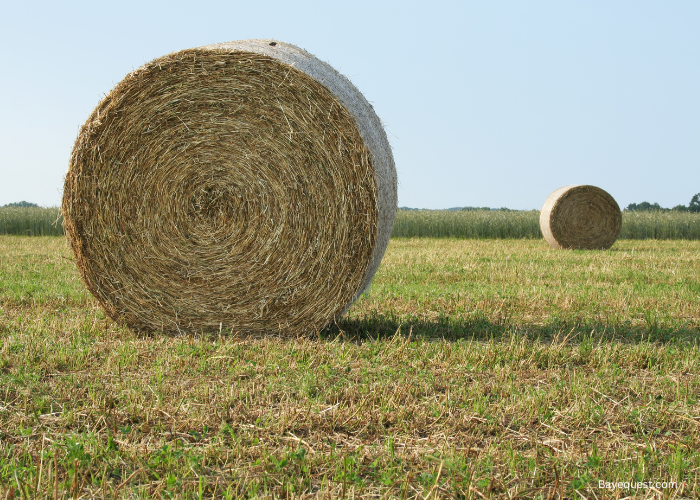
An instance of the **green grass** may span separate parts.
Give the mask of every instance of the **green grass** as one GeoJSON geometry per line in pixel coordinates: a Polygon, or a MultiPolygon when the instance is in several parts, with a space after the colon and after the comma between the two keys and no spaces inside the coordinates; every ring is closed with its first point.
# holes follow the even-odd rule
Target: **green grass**
{"type": "Polygon", "coordinates": [[[0,242],[0,498],[267,498],[280,497],[465,498],[652,498],[653,490],[599,490],[598,482],[653,481],[678,483],[673,488],[659,489],[662,498],[697,498],[700,494],[700,241],[618,241],[609,252],[553,251],[542,240],[393,239],[371,288],[340,322],[314,339],[247,338],[235,332],[198,336],[137,335],[107,319],[80,282],[63,238],[2,237],[0,242]]]}
{"type": "Polygon", "coordinates": [[[60,210],[56,207],[47,208],[37,207],[0,207],[0,235],[49,236],[55,236],[64,234],[60,216],[60,210]]]}
{"type": "MultiPolygon", "coordinates": [[[[539,211],[496,211],[398,210],[392,235],[394,237],[435,237],[488,239],[497,238],[527,238],[538,239],[543,237],[539,228],[539,211]]],[[[700,239],[700,213],[668,212],[624,212],[620,239],[681,239],[696,240],[700,239]]]]}

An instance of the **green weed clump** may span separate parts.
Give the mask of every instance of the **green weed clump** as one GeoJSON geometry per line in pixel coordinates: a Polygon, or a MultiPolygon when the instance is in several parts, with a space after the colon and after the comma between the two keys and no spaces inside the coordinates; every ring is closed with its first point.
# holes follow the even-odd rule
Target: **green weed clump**
{"type": "MultiPolygon", "coordinates": [[[[396,216],[392,237],[422,237],[445,238],[496,239],[540,239],[542,235],[539,225],[539,210],[524,211],[504,210],[493,211],[479,210],[398,210],[396,216]]],[[[622,215],[621,239],[700,240],[700,213],[651,211],[647,212],[633,212],[625,211],[622,215]]]]}
{"type": "Polygon", "coordinates": [[[62,219],[59,207],[0,207],[0,235],[49,236],[56,236],[64,234],[62,223],[62,219]]]}

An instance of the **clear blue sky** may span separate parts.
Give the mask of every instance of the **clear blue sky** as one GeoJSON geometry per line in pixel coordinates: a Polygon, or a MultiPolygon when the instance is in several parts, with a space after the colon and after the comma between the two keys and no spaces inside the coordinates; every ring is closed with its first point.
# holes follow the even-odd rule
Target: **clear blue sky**
{"type": "Polygon", "coordinates": [[[610,192],[622,207],[632,202],[651,201],[666,206],[686,204],[700,189],[700,1],[566,1],[481,1],[385,2],[377,1],[199,1],[41,2],[4,0],[0,6],[0,40],[3,56],[0,66],[0,205],[21,200],[58,206],[72,146],[79,129],[101,97],[131,70],[165,53],[210,43],[253,38],[272,38],[299,45],[348,76],[370,101],[385,125],[398,168],[400,206],[431,208],[480,206],[539,209],[549,193],[560,186],[577,183],[594,184],[610,192]]]}

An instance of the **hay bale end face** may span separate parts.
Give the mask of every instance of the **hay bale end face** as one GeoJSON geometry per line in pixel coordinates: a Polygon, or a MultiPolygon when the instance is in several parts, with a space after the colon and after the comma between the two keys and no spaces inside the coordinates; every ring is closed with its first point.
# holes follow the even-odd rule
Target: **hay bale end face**
{"type": "Polygon", "coordinates": [[[245,40],[185,50],[156,59],[126,76],[99,104],[81,130],[75,144],[65,182],[62,209],[67,237],[83,280],[110,317],[138,331],[191,332],[229,330],[255,334],[297,335],[321,330],[344,311],[368,287],[389,242],[396,206],[396,173],[388,140],[378,117],[359,91],[333,68],[293,45],[267,40],[245,40]]]}
{"type": "Polygon", "coordinates": [[[587,185],[572,185],[560,188],[551,193],[543,205],[540,215],[540,227],[545,240],[554,248],[563,249],[609,249],[619,236],[621,228],[621,212],[617,203],[611,195],[598,187],[587,185]]]}

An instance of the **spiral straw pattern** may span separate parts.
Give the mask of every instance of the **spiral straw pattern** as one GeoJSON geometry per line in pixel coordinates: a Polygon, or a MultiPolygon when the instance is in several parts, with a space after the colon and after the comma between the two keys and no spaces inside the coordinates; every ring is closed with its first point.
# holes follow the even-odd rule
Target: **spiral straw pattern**
{"type": "Polygon", "coordinates": [[[293,45],[267,40],[248,40],[184,50],[154,60],[126,76],[98,105],[76,139],[65,184],[62,208],[67,236],[83,281],[111,318],[139,331],[191,332],[228,330],[253,334],[297,335],[318,331],[347,309],[369,285],[389,241],[396,205],[396,172],[385,132],[369,104],[351,83],[326,64],[293,45]]]}
{"type": "Polygon", "coordinates": [[[609,249],[620,235],[622,218],[620,209],[617,203],[611,195],[602,189],[589,185],[572,185],[560,188],[551,193],[544,203],[540,213],[540,228],[545,239],[551,247],[559,249],[609,249]]]}

